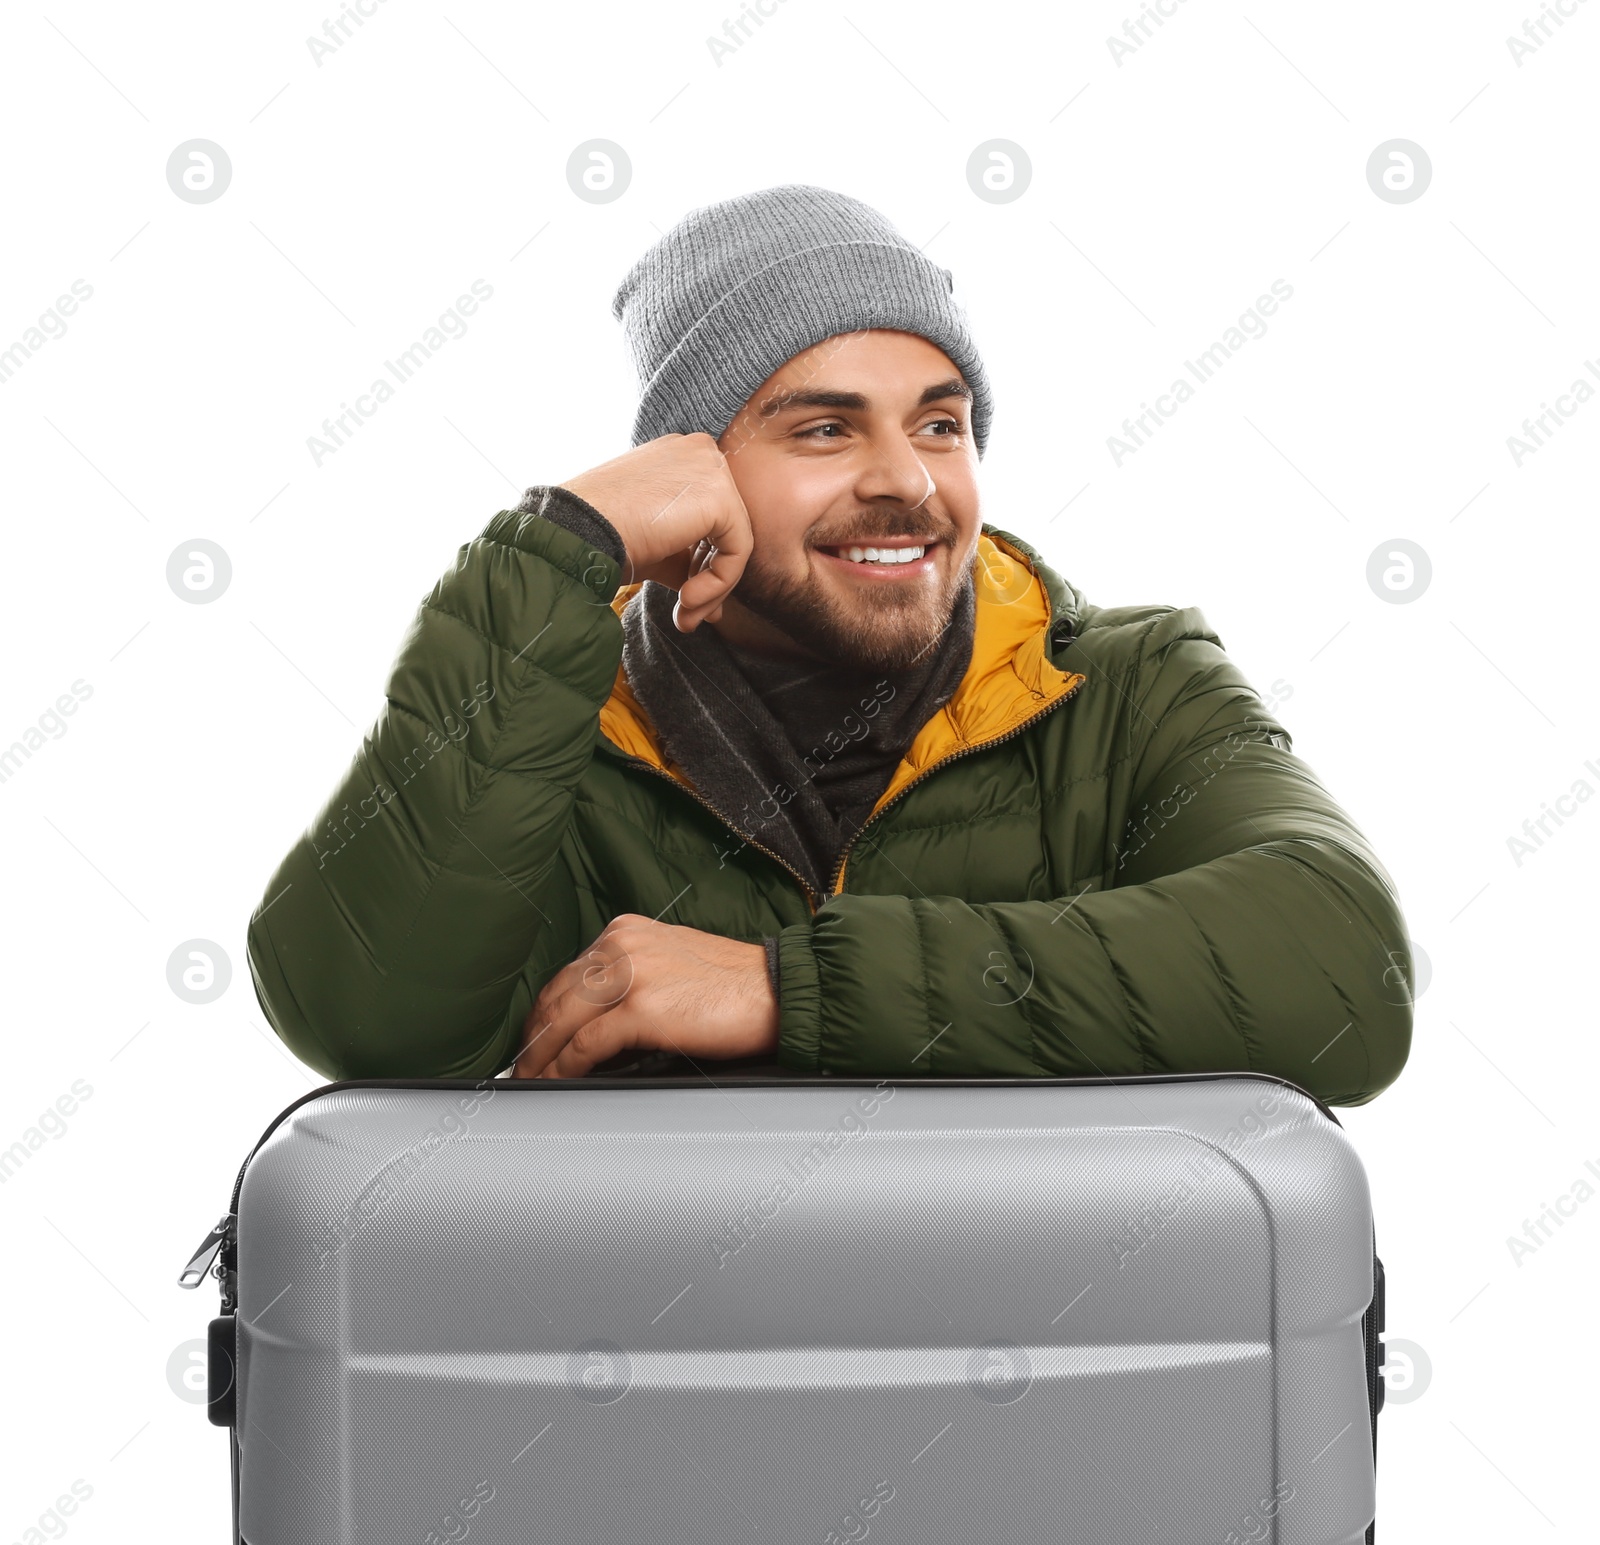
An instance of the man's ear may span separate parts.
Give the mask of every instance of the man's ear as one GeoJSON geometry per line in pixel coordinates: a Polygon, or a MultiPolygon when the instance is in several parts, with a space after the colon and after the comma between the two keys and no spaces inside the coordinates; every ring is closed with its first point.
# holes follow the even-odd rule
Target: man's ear
{"type": "Polygon", "coordinates": [[[718,603],[714,610],[706,614],[702,621],[708,623],[717,623],[721,618],[723,607],[722,603],[718,603]]]}

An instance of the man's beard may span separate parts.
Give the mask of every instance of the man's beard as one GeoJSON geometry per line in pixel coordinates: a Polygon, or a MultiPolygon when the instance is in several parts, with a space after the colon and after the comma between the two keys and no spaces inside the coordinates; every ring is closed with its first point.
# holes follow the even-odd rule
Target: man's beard
{"type": "Polygon", "coordinates": [[[797,580],[764,571],[751,557],[730,598],[825,662],[870,671],[898,671],[927,663],[937,652],[952,619],[956,599],[970,572],[974,555],[944,576],[937,588],[887,583],[862,585],[856,605],[850,605],[816,578],[797,580]]]}

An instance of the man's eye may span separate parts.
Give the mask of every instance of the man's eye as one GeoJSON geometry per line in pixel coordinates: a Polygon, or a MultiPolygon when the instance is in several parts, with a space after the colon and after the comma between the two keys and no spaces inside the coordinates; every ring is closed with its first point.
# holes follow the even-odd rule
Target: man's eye
{"type": "MultiPolygon", "coordinates": [[[[796,432],[795,438],[821,437],[824,430],[837,429],[842,431],[845,426],[836,421],[829,421],[796,432]]],[[[929,422],[924,428],[931,428],[942,425],[948,427],[949,433],[935,436],[937,438],[953,438],[962,432],[960,421],[952,418],[945,418],[929,422]]]]}

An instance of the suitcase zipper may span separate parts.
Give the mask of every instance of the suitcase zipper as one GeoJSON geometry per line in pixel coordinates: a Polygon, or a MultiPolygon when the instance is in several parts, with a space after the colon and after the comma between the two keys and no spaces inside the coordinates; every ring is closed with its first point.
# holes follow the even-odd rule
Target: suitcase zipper
{"type": "Polygon", "coordinates": [[[188,1263],[178,1280],[181,1287],[193,1290],[209,1274],[232,1228],[234,1214],[230,1212],[212,1228],[188,1263]]]}
{"type": "MultiPolygon", "coordinates": [[[[236,1223],[236,1210],[231,1210],[212,1227],[179,1276],[177,1285],[188,1290],[196,1289],[208,1275],[216,1275],[222,1286],[222,1314],[232,1313],[234,1305],[234,1251],[236,1223]]],[[[237,1201],[231,1205],[236,1209],[237,1201]]]]}

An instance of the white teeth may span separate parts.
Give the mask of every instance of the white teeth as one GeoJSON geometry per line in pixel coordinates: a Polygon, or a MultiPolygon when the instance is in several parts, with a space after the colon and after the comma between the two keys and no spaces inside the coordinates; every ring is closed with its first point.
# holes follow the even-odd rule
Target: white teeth
{"type": "Polygon", "coordinates": [[[840,550],[839,556],[858,563],[865,562],[895,564],[913,562],[923,557],[927,549],[925,545],[903,548],[879,548],[853,546],[840,550]]]}

